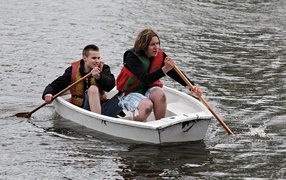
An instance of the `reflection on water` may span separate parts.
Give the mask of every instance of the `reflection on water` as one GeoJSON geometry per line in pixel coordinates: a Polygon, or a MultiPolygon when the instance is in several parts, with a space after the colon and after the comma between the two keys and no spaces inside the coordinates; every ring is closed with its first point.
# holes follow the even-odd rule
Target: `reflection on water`
{"type": "Polygon", "coordinates": [[[208,170],[211,159],[209,151],[206,147],[204,142],[187,143],[168,145],[156,145],[136,144],[127,140],[125,142],[119,139],[98,133],[64,119],[57,117],[52,129],[49,129],[49,133],[62,138],[79,141],[85,141],[93,142],[95,145],[88,144],[84,146],[79,146],[78,149],[79,153],[75,156],[84,154],[87,157],[94,157],[109,156],[118,167],[116,171],[118,174],[126,179],[131,179],[135,177],[140,179],[153,178],[177,178],[187,176],[199,177],[202,176],[199,172],[208,170]],[[120,140],[120,149],[117,144],[120,140]]]}
{"type": "MultiPolygon", "coordinates": [[[[144,1],[115,1],[107,0],[103,2],[91,1],[59,1],[49,0],[44,2],[11,0],[3,3],[0,7],[2,13],[0,34],[1,38],[0,59],[0,81],[2,85],[0,89],[1,112],[0,119],[0,154],[0,176],[4,179],[156,179],[286,179],[285,143],[286,131],[285,127],[286,51],[286,33],[285,14],[286,4],[284,0],[271,1],[267,0],[255,1],[202,0],[198,1],[144,1]],[[92,42],[100,46],[103,60],[112,67],[116,76],[122,65],[122,56],[124,51],[132,46],[138,31],[144,27],[154,27],[160,34],[161,46],[175,61],[177,66],[196,82],[204,90],[204,98],[235,134],[230,137],[216,119],[211,122],[205,141],[197,144],[184,144],[173,146],[157,146],[137,144],[133,142],[126,142],[94,132],[63,119],[54,114],[54,108],[50,105],[44,107],[34,113],[29,121],[14,117],[16,113],[32,110],[42,103],[41,96],[44,87],[56,77],[73,61],[81,57],[81,48],[92,42]]],[[[168,78],[163,78],[164,83],[170,87],[185,91],[185,89],[168,78]]]]}
{"type": "Polygon", "coordinates": [[[201,175],[196,172],[204,171],[208,171],[209,168],[208,163],[210,160],[209,152],[206,149],[205,145],[202,141],[201,143],[190,143],[178,145],[168,146],[137,145],[131,146],[128,149],[128,151],[122,151],[118,154],[119,158],[116,159],[119,164],[119,174],[127,179],[135,177],[144,179],[149,178],[180,178],[186,176],[200,177],[201,175]]]}

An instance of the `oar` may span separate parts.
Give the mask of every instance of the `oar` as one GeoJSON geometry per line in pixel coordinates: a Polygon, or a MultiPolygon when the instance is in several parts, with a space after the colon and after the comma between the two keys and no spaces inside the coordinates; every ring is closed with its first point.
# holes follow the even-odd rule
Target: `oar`
{"type": "MultiPolygon", "coordinates": [[[[198,96],[198,97],[209,110],[216,118],[225,129],[230,135],[234,135],[233,133],[228,127],[219,117],[208,104],[204,99],[202,96],[198,96]]],[[[189,89],[190,87],[193,92],[194,88],[194,87],[190,82],[178,68],[175,64],[174,68],[175,70],[185,82],[189,87],[189,89]]]]}
{"type": "MultiPolygon", "coordinates": [[[[91,76],[91,72],[89,73],[77,81],[70,85],[66,88],[61,91],[55,95],[53,96],[52,100],[53,100],[67,91],[72,87],[79,83],[87,78],[89,78],[91,76]]],[[[18,113],[14,116],[20,117],[23,117],[30,118],[32,113],[36,112],[38,110],[47,104],[48,103],[44,103],[42,104],[30,112],[24,112],[18,113]]]]}

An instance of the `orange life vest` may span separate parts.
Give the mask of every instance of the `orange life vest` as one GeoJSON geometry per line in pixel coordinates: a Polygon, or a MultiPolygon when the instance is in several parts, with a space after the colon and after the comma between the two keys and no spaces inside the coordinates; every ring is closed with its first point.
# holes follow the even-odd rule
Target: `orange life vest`
{"type": "MultiPolygon", "coordinates": [[[[71,95],[72,95],[71,99],[71,103],[76,105],[80,107],[82,107],[84,99],[85,90],[86,90],[84,86],[84,81],[81,81],[81,82],[74,86],[70,88],[71,95]]],[[[79,60],[72,63],[72,69],[71,80],[71,84],[79,80],[82,76],[79,70],[80,68],[80,64],[81,60],[79,60]]],[[[90,84],[91,85],[96,85],[99,89],[99,91],[101,95],[101,102],[107,100],[107,97],[105,93],[97,84],[94,78],[92,77],[89,78],[90,84]]]]}

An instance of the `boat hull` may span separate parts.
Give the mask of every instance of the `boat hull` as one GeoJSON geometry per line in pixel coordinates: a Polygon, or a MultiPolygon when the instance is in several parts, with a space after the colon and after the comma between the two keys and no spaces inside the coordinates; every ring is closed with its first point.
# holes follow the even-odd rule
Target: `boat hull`
{"type": "MultiPolygon", "coordinates": [[[[169,99],[168,106],[169,108],[167,113],[167,117],[160,120],[155,120],[153,115],[145,122],[137,122],[130,119],[132,116],[131,112],[126,112],[127,117],[121,118],[114,118],[94,113],[91,112],[78,107],[68,102],[69,97],[58,97],[54,102],[55,109],[58,114],[64,118],[86,127],[102,133],[121,138],[143,143],[161,144],[172,143],[177,143],[203,140],[207,131],[209,123],[212,118],[212,116],[206,108],[197,100],[190,96],[183,97],[184,93],[168,88],[164,88],[166,92],[167,96],[173,93],[178,97],[173,96],[169,99]],[[190,107],[185,102],[192,104],[196,103],[196,106],[190,107]],[[182,113],[175,113],[176,109],[180,110],[182,113]],[[179,97],[186,101],[180,101],[179,97]],[[184,107],[186,111],[182,111],[184,107]],[[180,104],[183,107],[179,107],[180,104]]],[[[115,93],[115,90],[108,95],[111,96],[115,93]]]]}

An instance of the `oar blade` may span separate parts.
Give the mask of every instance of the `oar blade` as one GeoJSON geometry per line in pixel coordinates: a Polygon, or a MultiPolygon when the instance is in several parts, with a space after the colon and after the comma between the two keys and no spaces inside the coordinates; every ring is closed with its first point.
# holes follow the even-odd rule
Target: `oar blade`
{"type": "Polygon", "coordinates": [[[30,112],[23,112],[15,114],[16,117],[21,117],[30,118],[31,114],[30,116],[30,112]]]}
{"type": "MultiPolygon", "coordinates": [[[[72,87],[79,83],[80,82],[86,79],[87,78],[88,78],[92,75],[90,71],[88,74],[83,77],[67,87],[67,88],[64,89],[55,95],[54,96],[52,99],[52,100],[56,98],[64,93],[72,87]]],[[[33,113],[37,111],[37,110],[41,108],[47,104],[45,101],[44,103],[39,106],[30,112],[26,112],[18,113],[14,116],[21,117],[30,118],[32,114],[33,113]]]]}

